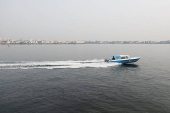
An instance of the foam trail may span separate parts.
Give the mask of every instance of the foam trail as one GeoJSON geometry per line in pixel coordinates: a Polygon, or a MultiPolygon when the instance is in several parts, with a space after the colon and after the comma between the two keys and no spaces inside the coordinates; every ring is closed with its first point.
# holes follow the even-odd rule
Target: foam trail
{"type": "Polygon", "coordinates": [[[59,69],[66,68],[101,68],[105,67],[119,65],[116,63],[108,63],[104,62],[104,59],[99,59],[101,60],[95,59],[93,60],[88,60],[80,61],[82,60],[76,61],[16,61],[12,62],[2,61],[0,63],[0,69],[34,69],[41,68],[50,69],[61,68],[59,69]]]}

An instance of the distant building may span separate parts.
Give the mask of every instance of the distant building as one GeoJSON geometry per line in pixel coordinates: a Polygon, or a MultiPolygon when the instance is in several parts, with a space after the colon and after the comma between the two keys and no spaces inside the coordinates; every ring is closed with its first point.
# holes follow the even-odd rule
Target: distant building
{"type": "Polygon", "coordinates": [[[169,44],[170,42],[168,41],[160,41],[161,44],[169,44]]]}
{"type": "Polygon", "coordinates": [[[38,41],[38,44],[43,44],[45,42],[43,41],[38,41]]]}
{"type": "Polygon", "coordinates": [[[106,41],[102,41],[102,44],[108,44],[110,42],[106,41]]]}
{"type": "Polygon", "coordinates": [[[84,41],[76,41],[77,44],[84,44],[86,42],[84,41]]]}
{"type": "Polygon", "coordinates": [[[71,41],[71,44],[76,44],[76,41],[71,41]]]}

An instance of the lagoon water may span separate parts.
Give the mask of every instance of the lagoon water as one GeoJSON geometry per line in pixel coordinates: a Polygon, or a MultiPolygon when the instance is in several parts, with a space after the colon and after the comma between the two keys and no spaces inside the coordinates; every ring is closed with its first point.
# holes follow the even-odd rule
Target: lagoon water
{"type": "Polygon", "coordinates": [[[0,45],[0,100],[0,113],[169,113],[170,111],[170,51],[169,53],[170,45],[148,45],[143,44],[139,45],[135,44],[134,45],[118,44],[94,44],[88,45],[10,45],[10,48],[6,45],[0,45]],[[103,62],[105,58],[109,59],[109,55],[115,55],[124,54],[142,57],[139,61],[133,64],[124,65],[116,64],[108,64],[103,62]]]}

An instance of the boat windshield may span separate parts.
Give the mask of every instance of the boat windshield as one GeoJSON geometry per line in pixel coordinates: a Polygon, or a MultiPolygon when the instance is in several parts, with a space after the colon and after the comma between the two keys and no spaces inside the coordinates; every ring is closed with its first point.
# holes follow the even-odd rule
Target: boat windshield
{"type": "Polygon", "coordinates": [[[121,57],[121,59],[126,59],[126,57],[121,57]]]}
{"type": "Polygon", "coordinates": [[[128,59],[128,56],[121,56],[121,59],[128,59]]]}

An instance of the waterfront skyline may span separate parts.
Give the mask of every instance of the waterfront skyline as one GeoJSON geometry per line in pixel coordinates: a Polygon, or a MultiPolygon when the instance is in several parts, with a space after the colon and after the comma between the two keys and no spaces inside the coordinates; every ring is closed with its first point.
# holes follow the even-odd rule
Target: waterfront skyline
{"type": "Polygon", "coordinates": [[[37,39],[25,40],[14,40],[6,38],[0,38],[0,44],[9,44],[7,45],[12,44],[170,44],[170,40],[162,41],[101,41],[97,40],[95,41],[79,40],[66,41],[62,41],[52,40],[54,41],[48,40],[41,40],[37,39]]]}
{"type": "Polygon", "coordinates": [[[62,41],[66,40],[70,41],[75,40],[93,40],[91,41],[100,40],[102,41],[107,40],[118,40],[122,41],[127,40],[135,41],[136,40],[140,41],[147,40],[153,40],[157,41],[166,40],[170,40],[169,28],[170,24],[169,21],[170,17],[169,15],[170,6],[169,8],[170,1],[166,0],[162,1],[158,0],[129,0],[131,1],[123,0],[120,1],[116,0],[108,0],[104,1],[100,0],[96,0],[90,1],[91,0],[83,1],[77,1],[79,0],[69,1],[66,0],[62,1],[54,0],[50,1],[40,0],[31,0],[27,1],[19,0],[11,1],[13,0],[6,0],[4,1],[0,1],[0,12],[1,16],[0,21],[0,38],[20,39],[26,40],[35,39],[46,40],[44,39],[62,41]]]}

